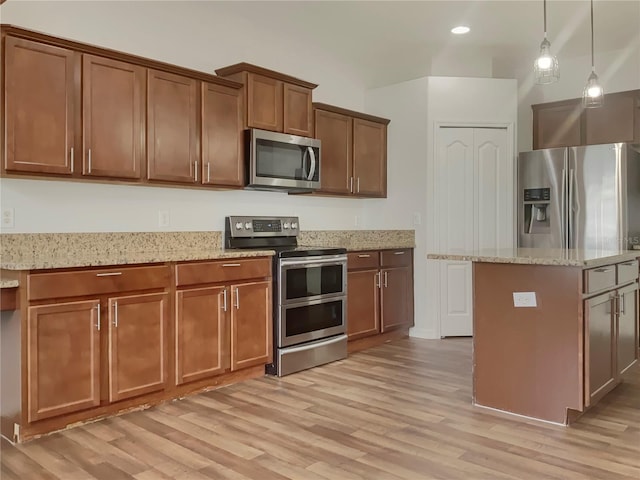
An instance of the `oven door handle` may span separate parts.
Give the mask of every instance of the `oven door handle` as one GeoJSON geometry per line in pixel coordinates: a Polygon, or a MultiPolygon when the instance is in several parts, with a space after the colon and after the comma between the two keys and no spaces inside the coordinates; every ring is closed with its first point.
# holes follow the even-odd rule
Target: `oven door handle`
{"type": "Polygon", "coordinates": [[[281,260],[281,267],[298,266],[306,266],[310,267],[319,266],[323,266],[329,264],[335,264],[340,265],[344,263],[346,264],[347,259],[346,256],[336,256],[331,258],[321,259],[312,259],[308,258],[297,260],[291,260],[285,259],[281,260]]]}
{"type": "Polygon", "coordinates": [[[326,346],[344,341],[347,335],[342,334],[328,340],[319,342],[313,342],[296,347],[287,347],[286,352],[287,354],[300,352],[304,351],[311,350],[320,346],[326,346]]]}

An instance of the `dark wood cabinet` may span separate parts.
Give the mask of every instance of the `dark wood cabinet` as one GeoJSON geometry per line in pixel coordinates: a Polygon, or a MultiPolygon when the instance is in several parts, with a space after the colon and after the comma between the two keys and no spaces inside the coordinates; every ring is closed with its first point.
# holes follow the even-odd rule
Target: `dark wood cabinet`
{"type": "Polygon", "coordinates": [[[157,391],[163,390],[167,383],[166,341],[169,310],[168,305],[168,292],[110,298],[108,303],[109,313],[109,401],[113,402],[157,391]]]}
{"type": "Polygon", "coordinates": [[[243,102],[242,89],[202,82],[202,98],[201,102],[202,128],[201,140],[202,144],[202,183],[240,187],[244,185],[244,177],[243,102]]]}
{"type": "Polygon", "coordinates": [[[27,413],[29,422],[66,414],[97,406],[100,402],[100,302],[96,300],[74,302],[35,306],[29,308],[27,332],[27,413]]]}
{"type": "Polygon", "coordinates": [[[606,94],[604,100],[604,106],[597,108],[582,108],[581,99],[572,99],[541,104],[532,105],[533,115],[533,148],[537,149],[572,146],[624,142],[640,142],[640,90],[629,91],[606,94]]]}
{"type": "Polygon", "coordinates": [[[387,127],[389,120],[343,109],[339,107],[314,102],[315,136],[322,141],[321,178],[321,186],[319,193],[338,195],[351,195],[361,197],[386,197],[387,183],[387,127]]]}
{"type": "Polygon", "coordinates": [[[229,330],[227,325],[225,309],[229,308],[226,300],[228,294],[224,286],[197,288],[179,291],[176,295],[176,343],[175,347],[176,369],[176,385],[217,375],[229,369],[229,330]]]}
{"type": "Polygon", "coordinates": [[[19,38],[6,37],[4,45],[5,65],[5,109],[3,115],[4,139],[5,143],[3,168],[10,172],[21,172],[71,175],[74,170],[73,159],[77,149],[76,135],[80,104],[77,86],[80,80],[80,56],[74,51],[19,38]]]}
{"type": "Polygon", "coordinates": [[[245,107],[244,124],[246,128],[254,128],[303,136],[312,136],[312,90],[318,86],[294,77],[247,63],[240,63],[215,70],[217,75],[243,84],[245,88],[245,107]]]}
{"type": "Polygon", "coordinates": [[[348,254],[348,306],[347,327],[349,341],[395,330],[406,329],[413,325],[413,257],[411,248],[392,250],[353,252],[348,254]]]}
{"type": "Polygon", "coordinates": [[[82,175],[134,179],[140,179],[143,162],[145,143],[144,139],[145,85],[145,69],[139,66],[92,55],[84,54],[83,59],[83,83],[82,87],[83,109],[83,142],[82,175]]]}
{"type": "Polygon", "coordinates": [[[193,183],[199,181],[198,108],[198,82],[194,79],[155,70],[148,70],[147,79],[147,174],[149,180],[160,180],[174,182],[193,183]]]}
{"type": "Polygon", "coordinates": [[[230,307],[231,317],[231,370],[237,370],[257,365],[262,365],[272,362],[273,357],[272,340],[271,281],[266,281],[230,285],[231,301],[230,307]]]}

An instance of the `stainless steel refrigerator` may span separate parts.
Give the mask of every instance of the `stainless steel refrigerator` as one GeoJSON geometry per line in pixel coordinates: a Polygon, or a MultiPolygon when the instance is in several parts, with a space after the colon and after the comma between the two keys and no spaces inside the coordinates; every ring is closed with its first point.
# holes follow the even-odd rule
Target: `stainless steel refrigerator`
{"type": "Polygon", "coordinates": [[[519,154],[518,166],[518,247],[591,249],[604,250],[629,249],[634,245],[640,245],[640,145],[617,143],[609,144],[537,150],[519,154]]]}

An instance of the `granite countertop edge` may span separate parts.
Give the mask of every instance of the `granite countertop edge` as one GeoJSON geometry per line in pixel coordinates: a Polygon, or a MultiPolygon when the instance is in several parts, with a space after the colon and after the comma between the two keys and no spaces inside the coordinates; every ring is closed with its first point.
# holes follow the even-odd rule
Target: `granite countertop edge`
{"type": "Polygon", "coordinates": [[[617,253],[606,253],[599,257],[583,259],[575,258],[574,259],[568,258],[545,256],[536,257],[532,256],[502,255],[490,255],[459,253],[428,254],[426,259],[440,260],[469,261],[481,263],[522,264],[537,265],[560,266],[572,266],[586,268],[591,268],[635,259],[640,257],[640,252],[636,251],[625,251],[617,253]]]}

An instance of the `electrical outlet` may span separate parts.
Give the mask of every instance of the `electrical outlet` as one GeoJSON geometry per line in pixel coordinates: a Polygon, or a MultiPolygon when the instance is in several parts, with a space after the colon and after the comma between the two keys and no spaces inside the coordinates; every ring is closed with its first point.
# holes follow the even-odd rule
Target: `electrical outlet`
{"type": "Polygon", "coordinates": [[[158,226],[161,227],[169,227],[170,225],[170,212],[166,210],[162,210],[158,211],[158,226]]]}
{"type": "Polygon", "coordinates": [[[15,227],[15,213],[13,208],[2,208],[2,218],[1,225],[3,229],[9,229],[15,227]]]}
{"type": "Polygon", "coordinates": [[[537,307],[537,301],[535,292],[513,292],[513,303],[516,308],[522,307],[529,308],[537,307]]]}
{"type": "Polygon", "coordinates": [[[414,212],[413,215],[413,225],[416,226],[421,225],[421,214],[418,212],[414,212]]]}
{"type": "Polygon", "coordinates": [[[355,215],[354,218],[354,226],[359,227],[361,223],[361,220],[359,215],[355,215]]]}

